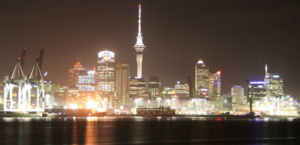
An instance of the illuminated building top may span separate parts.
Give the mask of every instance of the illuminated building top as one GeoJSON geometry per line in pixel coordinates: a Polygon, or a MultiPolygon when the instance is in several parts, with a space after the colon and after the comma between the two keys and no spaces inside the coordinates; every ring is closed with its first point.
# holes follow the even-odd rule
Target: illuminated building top
{"type": "Polygon", "coordinates": [[[76,68],[80,69],[84,67],[83,66],[78,60],[74,65],[73,68],[75,68],[76,70],[76,68]]]}
{"type": "Polygon", "coordinates": [[[105,51],[100,51],[98,54],[98,58],[107,57],[114,58],[115,57],[115,53],[111,51],[103,50],[105,51]]]}
{"type": "Polygon", "coordinates": [[[204,61],[202,60],[198,60],[197,64],[203,64],[204,66],[204,61]]]}
{"type": "Polygon", "coordinates": [[[105,50],[104,51],[100,51],[98,54],[98,56],[99,60],[100,58],[99,63],[108,62],[114,62],[115,60],[115,53],[111,51],[105,50]]]}
{"type": "Polygon", "coordinates": [[[270,83],[263,81],[262,81],[252,81],[251,80],[250,85],[266,85],[270,83]]]}

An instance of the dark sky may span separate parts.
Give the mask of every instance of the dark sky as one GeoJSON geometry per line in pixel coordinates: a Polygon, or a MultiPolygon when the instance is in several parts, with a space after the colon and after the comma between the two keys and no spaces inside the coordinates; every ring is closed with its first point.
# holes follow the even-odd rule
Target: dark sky
{"type": "MultiPolygon", "coordinates": [[[[147,78],[151,76],[159,76],[161,81],[166,85],[170,86],[178,80],[186,81],[187,75],[193,75],[195,62],[200,58],[204,59],[209,66],[211,71],[222,70],[223,89],[226,93],[233,84],[244,84],[247,79],[254,80],[262,80],[264,76],[264,63],[269,64],[269,70],[280,74],[284,79],[284,86],[287,93],[297,96],[300,94],[299,84],[300,80],[299,56],[300,38],[300,5],[299,0],[290,1],[285,0],[175,0],[143,0],[143,30],[144,42],[147,47],[144,52],[143,74],[147,78]]],[[[23,45],[27,45],[29,53],[26,58],[25,66],[26,73],[30,72],[34,58],[38,56],[39,46],[46,45],[43,70],[49,73],[48,79],[58,83],[67,82],[68,70],[78,59],[87,67],[92,68],[96,63],[98,51],[105,49],[113,49],[119,58],[131,66],[132,75],[136,75],[136,66],[133,46],[135,42],[137,30],[137,0],[98,0],[92,1],[84,0],[80,1],[70,0],[38,0],[34,1],[0,0],[0,78],[11,72],[23,45]]]]}

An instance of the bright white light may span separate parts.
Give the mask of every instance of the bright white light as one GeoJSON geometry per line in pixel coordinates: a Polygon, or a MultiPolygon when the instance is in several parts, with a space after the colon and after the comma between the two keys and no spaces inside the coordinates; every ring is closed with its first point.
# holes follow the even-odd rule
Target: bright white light
{"type": "Polygon", "coordinates": [[[114,52],[105,50],[106,51],[100,51],[98,54],[98,58],[106,57],[113,58],[115,57],[115,53],[114,52]]]}
{"type": "Polygon", "coordinates": [[[88,100],[86,103],[86,108],[89,109],[96,109],[97,107],[97,102],[96,102],[92,100],[88,100]]]}
{"type": "Polygon", "coordinates": [[[201,60],[198,60],[197,64],[203,64],[205,63],[201,60]]]}
{"type": "Polygon", "coordinates": [[[71,104],[69,105],[71,109],[77,109],[78,108],[77,104],[71,104]]]}

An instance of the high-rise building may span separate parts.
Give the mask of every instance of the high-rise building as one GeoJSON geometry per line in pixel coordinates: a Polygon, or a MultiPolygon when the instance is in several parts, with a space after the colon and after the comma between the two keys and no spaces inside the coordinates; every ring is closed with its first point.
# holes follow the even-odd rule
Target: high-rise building
{"type": "Polygon", "coordinates": [[[216,73],[212,74],[209,75],[209,98],[213,100],[214,100],[218,97],[221,97],[221,71],[217,71],[216,73]]]}
{"type": "Polygon", "coordinates": [[[129,84],[129,89],[130,99],[133,100],[137,99],[142,98],[146,100],[149,99],[149,94],[147,90],[146,81],[142,78],[131,78],[129,84]]]}
{"type": "Polygon", "coordinates": [[[3,108],[3,93],[4,95],[3,85],[2,81],[0,81],[0,109],[2,112],[3,108]]]}
{"type": "Polygon", "coordinates": [[[267,96],[274,97],[280,97],[284,95],[283,90],[283,81],[279,74],[269,73],[268,71],[268,67],[266,63],[265,68],[265,82],[268,82],[268,85],[266,86],[267,90],[267,96]]]}
{"type": "Polygon", "coordinates": [[[209,89],[209,67],[206,65],[205,64],[203,60],[198,60],[196,65],[195,68],[195,96],[198,97],[208,97],[209,89]]]}
{"type": "Polygon", "coordinates": [[[142,32],[141,27],[141,7],[142,7],[141,3],[139,3],[138,20],[138,31],[136,39],[137,39],[136,43],[134,47],[134,48],[136,51],[137,68],[137,74],[136,78],[142,78],[142,68],[143,56],[143,52],[146,46],[144,45],[143,40],[142,32]]]}
{"type": "Polygon", "coordinates": [[[168,87],[163,87],[162,92],[162,98],[165,100],[169,100],[175,97],[176,96],[176,92],[175,92],[174,88],[168,87]]]}
{"type": "Polygon", "coordinates": [[[177,82],[174,86],[174,90],[176,94],[179,99],[187,99],[189,98],[189,94],[190,90],[189,88],[190,88],[188,84],[186,83],[180,82],[182,81],[177,81],[177,82]]]}
{"type": "Polygon", "coordinates": [[[188,76],[187,78],[187,82],[189,86],[189,98],[192,98],[194,94],[194,89],[195,89],[194,85],[194,81],[192,80],[195,80],[190,77],[192,76],[188,76]]]}
{"type": "Polygon", "coordinates": [[[79,72],[82,71],[86,70],[83,66],[78,60],[74,65],[73,68],[69,69],[69,75],[70,73],[69,78],[69,85],[68,83],[69,88],[76,88],[76,84],[78,83],[79,72]]]}
{"type": "Polygon", "coordinates": [[[150,94],[150,96],[152,100],[156,100],[157,98],[161,97],[160,91],[161,83],[158,78],[159,77],[150,77],[148,84],[148,90],[150,94]]]}
{"type": "Polygon", "coordinates": [[[119,99],[120,97],[120,105],[124,106],[129,104],[129,88],[130,72],[129,65],[127,64],[117,64],[117,90],[117,95],[119,99]]]}
{"type": "Polygon", "coordinates": [[[114,107],[118,106],[118,99],[116,95],[116,68],[115,53],[111,51],[105,50],[104,51],[100,51],[98,54],[98,59],[96,71],[96,88],[99,93],[100,97],[106,98],[109,99],[109,105],[110,107],[114,107]]]}
{"type": "Polygon", "coordinates": [[[244,93],[245,91],[243,87],[238,85],[234,85],[236,86],[231,87],[231,91],[232,101],[233,104],[237,104],[240,105],[246,103],[245,95],[244,93]]]}
{"type": "Polygon", "coordinates": [[[267,93],[267,88],[268,82],[262,81],[253,81],[249,83],[248,88],[248,94],[247,98],[249,102],[249,98],[252,98],[254,102],[255,101],[259,101],[265,97],[266,97],[267,93]]]}
{"type": "Polygon", "coordinates": [[[95,71],[89,70],[82,70],[84,71],[80,71],[79,73],[77,86],[79,92],[94,92],[95,90],[95,71]]]}

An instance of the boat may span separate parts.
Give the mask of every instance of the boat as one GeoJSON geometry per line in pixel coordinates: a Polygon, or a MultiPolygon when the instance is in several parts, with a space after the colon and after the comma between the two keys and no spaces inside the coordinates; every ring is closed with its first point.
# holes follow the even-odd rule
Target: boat
{"type": "Polygon", "coordinates": [[[171,107],[161,107],[163,106],[156,108],[137,108],[137,115],[140,116],[148,116],[152,117],[161,116],[175,116],[175,110],[170,108],[171,107]]]}

